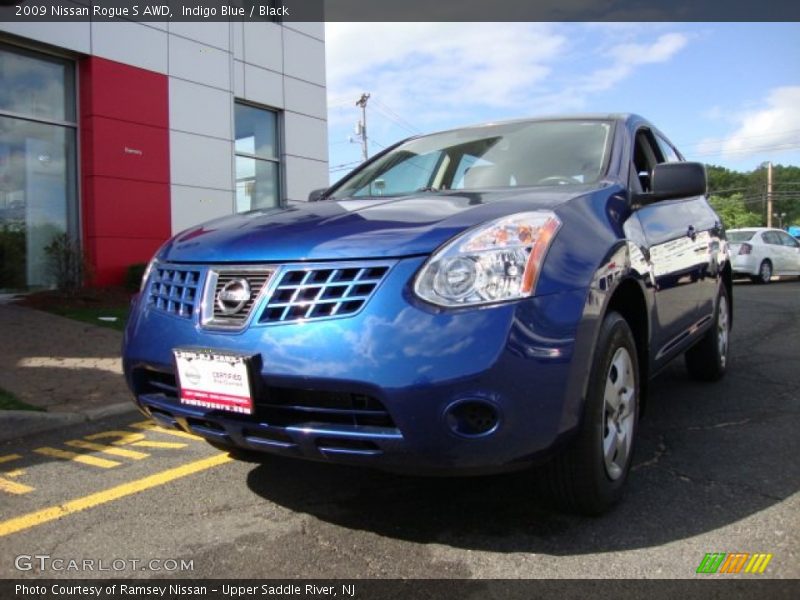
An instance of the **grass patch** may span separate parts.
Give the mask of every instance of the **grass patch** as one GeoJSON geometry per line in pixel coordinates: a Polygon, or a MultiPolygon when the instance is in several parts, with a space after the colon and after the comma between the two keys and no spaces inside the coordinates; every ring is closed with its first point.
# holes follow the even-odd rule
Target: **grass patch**
{"type": "Polygon", "coordinates": [[[85,307],[50,307],[45,309],[55,314],[76,320],[121,331],[124,331],[128,316],[128,308],[107,308],[85,307]],[[107,317],[116,318],[116,321],[111,321],[101,320],[100,317],[107,317]]]}
{"type": "Polygon", "coordinates": [[[43,409],[30,405],[19,400],[8,392],[0,388],[0,410],[20,410],[41,411],[43,409]]]}
{"type": "Polygon", "coordinates": [[[61,292],[56,290],[46,290],[32,293],[22,296],[17,302],[23,305],[94,325],[122,331],[126,324],[130,305],[131,293],[126,289],[119,287],[106,287],[104,288],[85,288],[72,293],[61,292]],[[117,319],[112,321],[102,320],[99,317],[111,317],[117,319]]]}

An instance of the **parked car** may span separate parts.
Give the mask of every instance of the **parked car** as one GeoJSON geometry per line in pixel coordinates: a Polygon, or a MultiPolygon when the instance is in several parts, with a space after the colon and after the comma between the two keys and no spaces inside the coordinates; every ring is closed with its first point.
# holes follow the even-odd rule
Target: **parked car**
{"type": "Polygon", "coordinates": [[[649,380],[681,353],[693,378],[715,381],[727,371],[732,314],[731,268],[720,220],[706,200],[706,175],[702,164],[687,162],[656,127],[634,114],[515,121],[453,130],[404,140],[379,154],[328,189],[311,193],[311,201],[221,218],[176,235],[159,250],[149,267],[124,336],[124,371],[140,410],[162,424],[201,435],[218,447],[429,474],[485,473],[534,466],[564,508],[592,515],[606,511],[620,499],[630,468],[649,380]]]}
{"type": "Polygon", "coordinates": [[[783,230],[768,228],[744,228],[727,231],[732,261],[734,276],[748,276],[755,282],[764,284],[768,283],[774,275],[783,276],[800,276],[800,242],[783,230]]]}

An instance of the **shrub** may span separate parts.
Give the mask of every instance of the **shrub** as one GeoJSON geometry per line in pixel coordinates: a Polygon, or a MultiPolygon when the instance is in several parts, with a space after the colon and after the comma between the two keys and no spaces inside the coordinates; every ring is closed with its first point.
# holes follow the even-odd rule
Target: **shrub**
{"type": "Polygon", "coordinates": [[[62,291],[74,292],[80,288],[84,281],[89,279],[90,270],[88,262],[77,241],[72,239],[68,234],[64,233],[55,236],[49,245],[45,247],[50,275],[54,278],[57,288],[62,291]]]}
{"type": "Polygon", "coordinates": [[[125,288],[132,292],[138,292],[146,269],[146,263],[135,263],[128,266],[125,279],[125,288]]]}

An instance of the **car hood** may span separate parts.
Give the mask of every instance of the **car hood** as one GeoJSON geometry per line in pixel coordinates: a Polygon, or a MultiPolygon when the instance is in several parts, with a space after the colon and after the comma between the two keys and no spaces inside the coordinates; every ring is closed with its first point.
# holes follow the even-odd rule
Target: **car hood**
{"type": "Polygon", "coordinates": [[[296,202],[284,208],[252,211],[215,220],[176,235],[159,253],[159,259],[177,262],[221,263],[226,262],[278,262],[302,260],[319,260],[398,257],[428,254],[453,236],[476,224],[520,211],[553,208],[576,196],[588,193],[598,186],[569,186],[569,189],[552,187],[536,189],[473,193],[439,192],[392,198],[376,198],[353,200],[328,200],[310,203],[296,202]]]}

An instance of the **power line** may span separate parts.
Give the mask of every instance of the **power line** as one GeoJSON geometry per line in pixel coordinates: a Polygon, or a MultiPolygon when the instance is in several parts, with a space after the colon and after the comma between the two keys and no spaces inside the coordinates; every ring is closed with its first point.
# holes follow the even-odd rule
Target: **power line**
{"type": "Polygon", "coordinates": [[[420,130],[384,103],[376,99],[373,101],[379,111],[379,112],[399,126],[412,134],[421,134],[420,130]]]}

